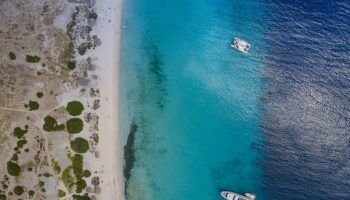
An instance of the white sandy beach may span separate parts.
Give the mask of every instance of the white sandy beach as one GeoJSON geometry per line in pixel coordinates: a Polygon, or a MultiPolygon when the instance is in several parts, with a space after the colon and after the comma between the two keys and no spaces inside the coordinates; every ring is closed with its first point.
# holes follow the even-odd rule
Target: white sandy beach
{"type": "Polygon", "coordinates": [[[99,110],[100,121],[99,119],[100,137],[99,147],[100,156],[99,163],[94,163],[94,169],[101,169],[101,184],[102,192],[99,199],[108,200],[121,200],[125,199],[124,194],[124,179],[122,173],[122,150],[119,132],[119,74],[120,52],[121,23],[122,11],[122,0],[101,0],[96,2],[96,6],[98,17],[97,23],[95,29],[98,36],[102,40],[102,45],[96,48],[96,50],[92,51],[92,58],[97,59],[95,62],[97,68],[96,72],[99,78],[98,87],[100,89],[101,99],[101,107],[99,110]]]}

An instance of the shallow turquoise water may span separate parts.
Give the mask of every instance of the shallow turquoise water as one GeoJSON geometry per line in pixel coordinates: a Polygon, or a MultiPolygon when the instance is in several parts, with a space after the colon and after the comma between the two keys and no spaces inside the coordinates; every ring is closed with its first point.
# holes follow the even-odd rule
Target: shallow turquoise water
{"type": "Polygon", "coordinates": [[[239,192],[254,192],[258,194],[259,199],[264,199],[262,192],[262,171],[260,163],[259,145],[263,139],[259,129],[259,119],[260,107],[259,100],[261,88],[260,71],[263,67],[262,56],[264,55],[265,11],[261,1],[231,0],[205,0],[201,1],[189,0],[131,0],[125,2],[123,21],[127,28],[123,30],[122,39],[121,90],[121,125],[123,138],[125,142],[130,131],[130,126],[133,121],[138,127],[135,137],[135,160],[127,188],[127,199],[133,200],[164,199],[168,200],[177,199],[220,199],[218,192],[223,189],[232,190],[239,192]],[[228,46],[235,35],[250,42],[253,46],[249,55],[240,54],[228,46]]]}

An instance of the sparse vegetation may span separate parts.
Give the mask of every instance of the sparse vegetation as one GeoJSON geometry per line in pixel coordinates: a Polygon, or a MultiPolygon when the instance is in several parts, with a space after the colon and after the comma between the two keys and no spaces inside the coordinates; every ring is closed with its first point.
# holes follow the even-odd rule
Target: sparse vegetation
{"type": "Polygon", "coordinates": [[[37,92],[36,95],[38,98],[42,98],[43,97],[43,93],[41,92],[37,92]]]}
{"type": "Polygon", "coordinates": [[[61,172],[61,168],[59,164],[56,160],[52,158],[51,162],[53,166],[54,171],[58,174],[61,172]]]}
{"type": "Polygon", "coordinates": [[[23,137],[24,135],[25,134],[29,131],[27,130],[23,130],[19,127],[16,127],[14,130],[13,135],[19,139],[23,137]]]}
{"type": "Polygon", "coordinates": [[[35,101],[31,101],[30,99],[29,103],[24,105],[25,108],[28,108],[28,106],[30,111],[34,110],[38,110],[39,108],[39,103],[35,101]]]}
{"type": "Polygon", "coordinates": [[[28,192],[29,196],[32,196],[30,197],[34,196],[35,192],[32,190],[31,190],[28,192]]]}
{"type": "Polygon", "coordinates": [[[10,59],[11,60],[15,60],[16,58],[16,57],[15,53],[11,52],[10,51],[8,55],[10,59]]]}
{"type": "Polygon", "coordinates": [[[65,126],[64,124],[58,124],[56,120],[56,119],[51,116],[47,116],[44,118],[44,122],[45,122],[43,126],[43,129],[48,132],[56,131],[60,131],[64,130],[65,126]]]}
{"type": "Polygon", "coordinates": [[[73,70],[76,68],[76,62],[74,61],[69,61],[67,64],[68,69],[73,70]]]}
{"type": "Polygon", "coordinates": [[[73,187],[74,183],[74,180],[71,174],[72,170],[72,166],[70,166],[65,169],[64,170],[62,173],[61,178],[65,186],[65,187],[69,188],[69,189],[73,187]]]}
{"type": "Polygon", "coordinates": [[[78,137],[79,138],[77,138],[73,141],[70,143],[71,147],[75,152],[80,153],[86,153],[88,151],[89,147],[88,141],[86,139],[78,137]]]}
{"type": "Polygon", "coordinates": [[[64,192],[64,191],[59,189],[58,192],[57,197],[60,198],[61,198],[66,196],[66,192],[64,192]]]}
{"type": "Polygon", "coordinates": [[[83,121],[79,118],[72,118],[70,119],[66,122],[66,124],[68,133],[75,134],[81,132],[83,128],[83,121]]]}
{"type": "Polygon", "coordinates": [[[21,168],[17,163],[10,161],[8,162],[7,163],[7,169],[8,173],[12,176],[19,176],[20,172],[21,172],[21,168]]]}
{"type": "Polygon", "coordinates": [[[41,58],[35,55],[35,56],[30,55],[26,55],[26,61],[29,63],[38,63],[41,59],[41,58]]]}
{"type": "Polygon", "coordinates": [[[24,190],[22,186],[16,186],[14,189],[14,193],[19,196],[23,194],[24,192],[24,190]]]}
{"type": "Polygon", "coordinates": [[[70,115],[75,116],[77,116],[81,114],[84,109],[84,107],[82,103],[78,101],[72,101],[68,103],[66,109],[70,115]]]}

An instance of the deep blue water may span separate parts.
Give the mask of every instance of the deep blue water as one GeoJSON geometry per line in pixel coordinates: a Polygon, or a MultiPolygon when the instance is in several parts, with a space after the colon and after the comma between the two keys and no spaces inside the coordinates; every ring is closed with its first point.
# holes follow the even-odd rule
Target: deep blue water
{"type": "Polygon", "coordinates": [[[265,87],[263,103],[265,110],[262,120],[262,130],[264,134],[265,142],[262,148],[265,152],[264,161],[264,187],[269,199],[318,199],[350,199],[350,78],[350,1],[303,1],[271,0],[264,4],[269,13],[266,21],[268,29],[266,37],[269,50],[264,60],[266,64],[264,72],[265,87]]]}
{"type": "Polygon", "coordinates": [[[220,199],[218,193],[222,188],[239,192],[256,192],[258,200],[269,199],[283,200],[287,199],[350,199],[350,99],[350,47],[350,22],[349,17],[350,5],[347,1],[227,0],[152,0],[129,0],[124,3],[123,23],[127,26],[122,35],[121,98],[121,129],[124,143],[132,131],[133,154],[128,160],[131,168],[126,190],[127,200],[220,199]],[[243,55],[230,48],[229,44],[235,35],[252,43],[251,54],[243,55]]]}

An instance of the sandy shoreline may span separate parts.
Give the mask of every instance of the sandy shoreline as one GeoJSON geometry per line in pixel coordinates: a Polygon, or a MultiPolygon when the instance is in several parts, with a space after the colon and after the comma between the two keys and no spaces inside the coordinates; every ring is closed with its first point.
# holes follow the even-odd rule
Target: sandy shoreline
{"type": "Polygon", "coordinates": [[[121,26],[122,8],[122,0],[104,0],[100,1],[96,1],[96,10],[99,17],[95,29],[98,36],[102,40],[102,45],[96,48],[96,50],[92,51],[92,58],[96,59],[95,64],[98,66],[96,72],[100,78],[98,82],[98,87],[100,88],[101,100],[101,107],[98,113],[100,117],[100,141],[99,145],[100,159],[100,163],[94,163],[96,169],[101,169],[101,184],[102,192],[99,198],[106,200],[110,199],[117,200],[115,199],[121,200],[125,199],[124,194],[124,179],[122,173],[122,151],[119,130],[119,75],[120,53],[121,26]]]}

